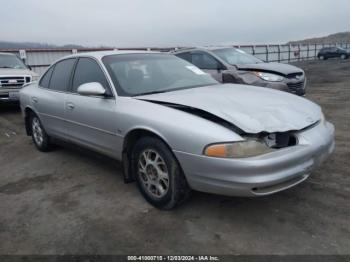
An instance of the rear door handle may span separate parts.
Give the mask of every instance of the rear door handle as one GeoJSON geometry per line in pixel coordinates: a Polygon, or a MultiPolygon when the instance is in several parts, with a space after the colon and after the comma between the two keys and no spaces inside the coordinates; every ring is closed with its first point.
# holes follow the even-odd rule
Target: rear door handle
{"type": "Polygon", "coordinates": [[[34,103],[38,103],[38,98],[36,97],[32,97],[32,102],[34,103]]]}
{"type": "Polygon", "coordinates": [[[66,108],[70,110],[72,110],[76,107],[75,106],[73,103],[69,102],[67,103],[66,104],[66,108]]]}

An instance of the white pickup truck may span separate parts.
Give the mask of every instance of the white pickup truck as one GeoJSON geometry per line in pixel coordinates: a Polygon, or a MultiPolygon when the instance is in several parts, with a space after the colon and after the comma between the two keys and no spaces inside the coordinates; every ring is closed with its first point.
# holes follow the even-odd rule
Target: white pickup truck
{"type": "Polygon", "coordinates": [[[24,84],[32,82],[38,80],[39,76],[38,74],[32,71],[24,64],[20,58],[15,55],[11,53],[0,53],[0,103],[5,102],[14,102],[19,101],[19,91],[24,84]]]}

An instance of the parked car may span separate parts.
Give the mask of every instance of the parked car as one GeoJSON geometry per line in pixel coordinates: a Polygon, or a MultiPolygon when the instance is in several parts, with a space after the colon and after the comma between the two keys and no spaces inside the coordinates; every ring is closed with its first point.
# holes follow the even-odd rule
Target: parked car
{"type": "Polygon", "coordinates": [[[344,49],[339,47],[325,47],[327,48],[322,48],[317,55],[319,59],[324,60],[331,58],[335,58],[348,59],[350,55],[350,53],[344,49]]]}
{"type": "Polygon", "coordinates": [[[13,54],[7,53],[0,53],[0,102],[10,102],[17,101],[18,103],[19,97],[18,92],[24,84],[34,81],[38,80],[39,75],[32,71],[24,64],[20,58],[13,54]]]}
{"type": "Polygon", "coordinates": [[[49,151],[55,139],[65,140],[105,154],[123,162],[125,182],[136,180],[141,193],[150,203],[159,208],[170,209],[186,199],[191,189],[206,192],[234,196],[245,196],[249,197],[269,195],[296,185],[307,179],[314,168],[324,161],[334,148],[334,126],[326,121],[319,106],[305,99],[285,92],[245,85],[221,84],[204,72],[188,62],[170,54],[132,51],[112,51],[76,54],[59,60],[50,67],[38,82],[24,87],[19,94],[27,134],[31,136],[36,147],[41,151],[49,151]]]}
{"type": "Polygon", "coordinates": [[[290,92],[299,95],[304,95],[306,88],[306,79],[304,71],[301,69],[292,65],[277,63],[267,63],[239,49],[228,47],[209,47],[207,48],[195,48],[181,49],[173,52],[173,54],[190,62],[211,75],[218,81],[222,83],[235,83],[259,86],[290,92]]]}

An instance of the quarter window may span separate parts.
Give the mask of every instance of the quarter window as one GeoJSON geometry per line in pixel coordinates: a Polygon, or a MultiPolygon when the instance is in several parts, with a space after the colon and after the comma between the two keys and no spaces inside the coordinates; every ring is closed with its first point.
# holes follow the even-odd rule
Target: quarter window
{"type": "Polygon", "coordinates": [[[97,82],[101,84],[106,90],[107,94],[112,95],[106,78],[103,72],[100,67],[93,59],[87,58],[80,58],[77,64],[73,80],[73,92],[77,92],[78,87],[83,84],[93,82],[97,82]]]}
{"type": "Polygon", "coordinates": [[[41,79],[39,85],[44,88],[49,88],[49,85],[53,70],[54,67],[51,67],[45,74],[41,79]]]}
{"type": "Polygon", "coordinates": [[[50,89],[59,91],[63,91],[65,92],[69,90],[69,87],[71,75],[76,59],[68,59],[61,61],[56,64],[54,69],[52,75],[50,83],[50,89]]]}

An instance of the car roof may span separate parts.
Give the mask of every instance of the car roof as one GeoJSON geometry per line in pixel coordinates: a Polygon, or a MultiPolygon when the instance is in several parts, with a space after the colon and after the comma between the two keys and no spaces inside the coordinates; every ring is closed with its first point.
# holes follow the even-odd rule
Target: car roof
{"type": "Polygon", "coordinates": [[[179,53],[189,51],[197,50],[212,51],[222,49],[227,49],[231,48],[236,49],[235,47],[231,46],[199,46],[197,47],[191,47],[181,48],[172,52],[173,53],[179,53]]]}
{"type": "Polygon", "coordinates": [[[67,58],[82,57],[86,56],[93,57],[99,59],[103,58],[105,56],[114,55],[133,54],[158,54],[163,52],[149,51],[131,50],[123,50],[117,51],[119,50],[114,50],[112,51],[101,51],[87,52],[83,52],[75,54],[70,55],[63,58],[67,58]]]}

